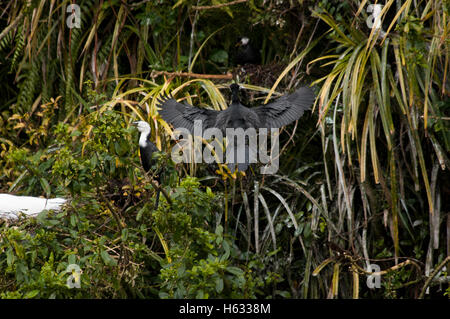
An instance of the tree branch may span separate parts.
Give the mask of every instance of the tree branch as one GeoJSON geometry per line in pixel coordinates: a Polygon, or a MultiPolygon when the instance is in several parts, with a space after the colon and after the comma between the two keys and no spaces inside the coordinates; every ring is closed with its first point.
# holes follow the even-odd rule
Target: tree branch
{"type": "Polygon", "coordinates": [[[447,256],[435,269],[430,275],[427,279],[424,285],[418,298],[419,299],[423,299],[427,288],[430,284],[433,279],[444,266],[449,262],[450,262],[450,256],[447,256]]]}
{"type": "Polygon", "coordinates": [[[224,75],[218,74],[202,74],[186,72],[177,72],[157,71],[152,71],[150,76],[153,78],[163,75],[165,75],[171,77],[190,77],[206,79],[218,79],[231,80],[232,78],[232,74],[228,73],[224,75]]]}
{"type": "Polygon", "coordinates": [[[236,0],[226,3],[221,4],[206,6],[192,6],[192,9],[195,10],[205,10],[214,9],[237,4],[246,2],[249,0],[236,0]]]}
{"type": "Polygon", "coordinates": [[[14,21],[9,24],[0,34],[0,40],[8,34],[11,29],[15,28],[16,25],[21,21],[23,14],[23,10],[21,10],[19,14],[14,20],[14,21]]]}

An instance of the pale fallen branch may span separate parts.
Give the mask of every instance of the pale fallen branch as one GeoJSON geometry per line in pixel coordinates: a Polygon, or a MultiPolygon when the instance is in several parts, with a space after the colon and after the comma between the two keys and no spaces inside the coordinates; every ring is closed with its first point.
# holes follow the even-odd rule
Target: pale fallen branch
{"type": "Polygon", "coordinates": [[[7,194],[0,194],[0,219],[10,219],[14,220],[18,218],[22,213],[27,217],[35,217],[41,212],[45,210],[53,210],[57,211],[61,210],[63,204],[67,203],[67,199],[61,198],[53,198],[51,199],[27,196],[18,196],[7,194]]]}

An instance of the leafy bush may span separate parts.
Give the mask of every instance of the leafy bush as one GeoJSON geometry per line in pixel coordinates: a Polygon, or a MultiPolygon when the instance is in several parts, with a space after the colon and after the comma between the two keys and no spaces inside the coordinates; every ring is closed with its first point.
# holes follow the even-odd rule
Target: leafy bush
{"type": "Polygon", "coordinates": [[[448,289],[439,290],[449,258],[445,232],[447,217],[445,199],[449,189],[448,60],[448,11],[443,1],[389,1],[382,15],[383,32],[368,28],[368,1],[314,1],[258,0],[224,5],[225,1],[125,1],[77,1],[81,9],[81,28],[67,29],[64,1],[18,1],[2,8],[0,40],[0,192],[22,195],[69,198],[69,203],[60,213],[43,212],[36,218],[0,223],[0,293],[2,298],[222,298],[392,298],[423,297],[428,286],[432,297],[448,296],[448,289]],[[276,175],[230,174],[223,165],[175,164],[169,159],[172,128],[159,117],[157,101],[161,94],[170,93],[178,100],[219,110],[226,108],[231,75],[239,77],[255,104],[301,85],[314,83],[317,100],[314,111],[280,133],[280,170],[276,175]],[[158,154],[151,173],[145,175],[138,160],[137,132],[128,125],[134,118],[148,121],[152,128],[152,141],[167,153],[158,154]],[[261,52],[263,65],[233,69],[234,43],[243,35],[249,36],[261,52]],[[383,272],[381,289],[370,289],[364,285],[368,264],[376,263],[383,272]],[[159,208],[155,209],[155,186],[150,174],[162,171],[162,194],[159,208]],[[68,289],[67,278],[78,279],[77,271],[65,272],[72,263],[81,268],[81,288],[68,289]]]}

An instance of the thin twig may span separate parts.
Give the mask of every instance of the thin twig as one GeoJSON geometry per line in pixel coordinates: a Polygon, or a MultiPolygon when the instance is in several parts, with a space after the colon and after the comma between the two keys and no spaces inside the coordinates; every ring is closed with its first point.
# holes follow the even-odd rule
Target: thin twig
{"type": "Polygon", "coordinates": [[[190,77],[206,79],[218,79],[231,80],[232,78],[232,74],[228,73],[224,75],[218,74],[204,74],[185,72],[178,72],[158,71],[152,71],[151,73],[151,77],[154,78],[159,76],[164,75],[172,77],[190,77]]]}
{"type": "Polygon", "coordinates": [[[427,288],[433,279],[444,266],[449,262],[450,262],[450,256],[447,256],[441,264],[439,264],[436,268],[430,275],[423,286],[420,294],[418,298],[419,299],[423,299],[427,288]]]}
{"type": "Polygon", "coordinates": [[[288,140],[285,144],[280,152],[279,151],[278,157],[282,154],[283,154],[285,150],[289,144],[293,139],[297,129],[298,123],[298,119],[296,122],[295,120],[295,125],[291,135],[290,136],[288,140]]]}
{"type": "Polygon", "coordinates": [[[254,224],[255,242],[255,246],[256,254],[259,254],[259,247],[260,249],[259,240],[259,202],[258,198],[259,192],[259,182],[255,180],[254,193],[254,224]]]}
{"type": "MultiPolygon", "coordinates": [[[[156,185],[153,179],[155,175],[156,171],[151,175],[148,175],[150,174],[144,172],[144,175],[147,181],[148,180],[150,182],[155,191],[156,191],[160,190],[163,195],[166,199],[170,206],[172,206],[173,203],[170,197],[165,190],[161,185],[156,185]]],[[[138,167],[136,168],[142,169],[142,167],[137,165],[133,163],[133,166],[138,167]]]]}
{"type": "MultiPolygon", "coordinates": [[[[302,59],[298,62],[294,71],[294,75],[293,75],[289,84],[287,88],[288,90],[292,87],[297,76],[297,74],[302,64],[304,58],[300,58],[302,59]]],[[[309,47],[310,44],[315,35],[315,32],[319,23],[319,19],[316,23],[312,33],[308,40],[307,44],[306,44],[305,48],[309,47]]],[[[299,36],[302,31],[301,29],[299,34],[299,36]]],[[[293,51],[291,55],[292,57],[292,54],[296,51],[293,51]]],[[[303,29],[303,24],[302,27],[303,29]]],[[[297,46],[297,43],[296,44],[297,46]]]]}
{"type": "MultiPolygon", "coordinates": [[[[193,21],[191,21],[191,25],[190,44],[189,48],[188,65],[188,70],[191,70],[192,57],[193,53],[194,38],[195,30],[196,23],[198,19],[198,11],[195,11],[195,15],[194,16],[193,21]]],[[[197,6],[199,2],[199,1],[200,0],[197,0],[197,6]]],[[[190,14],[189,17],[191,16],[190,14]]]]}
{"type": "Polygon", "coordinates": [[[97,189],[97,192],[108,207],[108,208],[115,219],[121,233],[123,229],[121,220],[116,211],[112,206],[109,201],[99,189],[97,189]]]}
{"type": "Polygon", "coordinates": [[[251,226],[252,218],[249,204],[247,195],[243,188],[242,183],[240,183],[241,193],[243,199],[244,207],[247,217],[247,239],[248,243],[247,252],[247,258],[248,258],[251,245],[251,226]]]}
{"type": "MultiPolygon", "coordinates": [[[[450,120],[450,117],[440,116],[430,116],[432,115],[428,116],[428,118],[438,119],[445,120],[450,120]]],[[[424,118],[424,116],[422,115],[419,117],[424,118]]]]}
{"type": "Polygon", "coordinates": [[[195,10],[206,10],[219,8],[227,6],[229,6],[241,3],[248,2],[248,0],[236,0],[226,3],[221,4],[206,6],[193,6],[192,9],[195,10]]]}
{"type": "Polygon", "coordinates": [[[407,259],[406,261],[393,266],[385,270],[377,272],[370,272],[362,268],[358,265],[356,264],[354,259],[350,256],[349,256],[351,261],[355,266],[358,270],[365,274],[369,275],[378,276],[384,275],[388,273],[396,270],[400,268],[404,267],[408,265],[414,265],[419,271],[420,267],[415,262],[410,259],[407,259]]]}
{"type": "Polygon", "coordinates": [[[301,27],[298,34],[295,42],[294,47],[290,55],[290,59],[291,61],[294,54],[297,49],[299,41],[303,32],[305,25],[304,13],[302,11],[301,16],[301,18],[302,22],[301,27]]]}
{"type": "MultiPolygon", "coordinates": [[[[130,4],[128,4],[128,5],[133,8],[136,8],[142,5],[142,4],[146,4],[144,3],[155,1],[153,0],[144,0],[136,3],[130,4]]],[[[124,3],[122,4],[126,4],[128,3],[124,3]]]]}
{"type": "Polygon", "coordinates": [[[0,40],[8,34],[11,29],[15,28],[16,25],[21,21],[23,14],[23,10],[21,10],[19,14],[14,20],[14,21],[7,26],[0,34],[0,40]]]}

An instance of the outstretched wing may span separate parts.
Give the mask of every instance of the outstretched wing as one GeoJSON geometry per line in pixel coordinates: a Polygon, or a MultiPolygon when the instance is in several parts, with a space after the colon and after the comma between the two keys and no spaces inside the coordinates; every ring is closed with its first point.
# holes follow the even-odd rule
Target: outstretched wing
{"type": "Polygon", "coordinates": [[[158,99],[161,109],[159,113],[164,120],[174,126],[174,128],[186,128],[193,135],[194,121],[197,120],[203,121],[201,122],[203,130],[214,125],[216,117],[219,111],[209,109],[193,107],[186,104],[179,103],[171,96],[164,95],[158,99]]]}
{"type": "Polygon", "coordinates": [[[309,110],[314,102],[315,96],[311,88],[305,87],[301,87],[291,94],[283,96],[272,102],[252,109],[261,118],[261,127],[272,128],[278,128],[289,124],[299,119],[303,114],[305,110],[309,110]]]}

